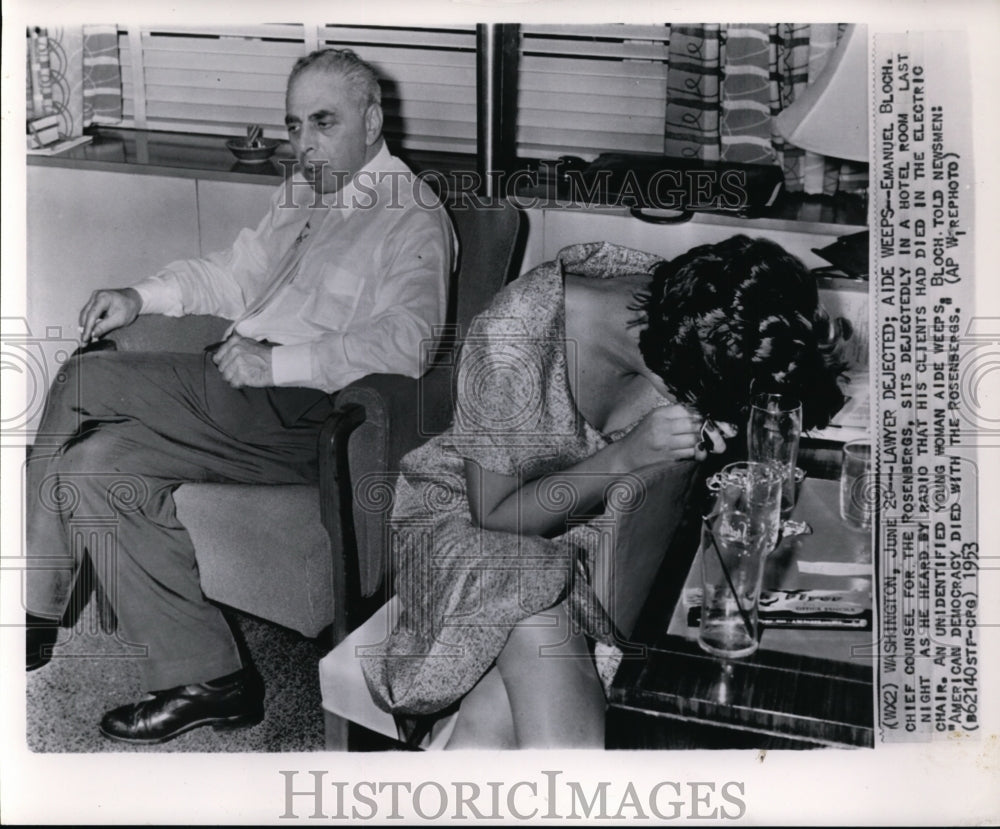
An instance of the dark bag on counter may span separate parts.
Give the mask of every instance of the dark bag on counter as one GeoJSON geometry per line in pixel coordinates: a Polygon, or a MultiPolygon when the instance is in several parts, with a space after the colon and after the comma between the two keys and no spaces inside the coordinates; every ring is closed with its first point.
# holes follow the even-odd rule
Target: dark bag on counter
{"type": "Polygon", "coordinates": [[[774,203],[782,189],[783,177],[780,167],[774,165],[740,164],[695,160],[640,153],[604,153],[583,169],[573,170],[572,166],[562,175],[564,185],[574,179],[580,201],[630,207],[688,211],[721,211],[745,214],[751,214],[774,203]]]}

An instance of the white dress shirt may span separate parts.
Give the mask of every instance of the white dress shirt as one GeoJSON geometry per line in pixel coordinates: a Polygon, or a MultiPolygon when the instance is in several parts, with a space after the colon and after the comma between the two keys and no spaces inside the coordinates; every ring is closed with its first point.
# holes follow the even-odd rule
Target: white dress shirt
{"type": "Polygon", "coordinates": [[[170,315],[211,314],[234,320],[234,330],[242,336],[277,343],[270,353],[275,386],[304,386],[332,392],[370,373],[396,373],[417,377],[423,373],[422,346],[445,320],[448,282],[455,256],[455,240],[450,220],[429,187],[384,148],[337,193],[325,196],[322,205],[299,173],[282,183],[272,197],[268,212],[257,228],[241,230],[231,249],[199,259],[177,261],[134,286],[142,298],[142,312],[170,315]],[[293,256],[288,254],[299,237],[304,236],[293,256]]]}

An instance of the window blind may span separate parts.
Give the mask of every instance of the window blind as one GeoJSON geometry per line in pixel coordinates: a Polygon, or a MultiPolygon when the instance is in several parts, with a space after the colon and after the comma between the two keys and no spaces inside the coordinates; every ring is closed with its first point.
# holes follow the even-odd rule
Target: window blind
{"type": "Polygon", "coordinates": [[[284,95],[287,76],[296,59],[305,53],[304,26],[291,24],[237,28],[217,27],[156,29],[143,27],[137,31],[122,31],[118,37],[123,81],[123,116],[127,125],[148,129],[242,135],[247,123],[260,123],[268,137],[284,138],[284,95]]]}
{"type": "Polygon", "coordinates": [[[476,153],[476,26],[437,28],[368,27],[328,25],[320,33],[324,45],[351,48],[376,67],[382,79],[383,105],[386,137],[406,149],[471,153],[476,153]]]}
{"type": "Polygon", "coordinates": [[[407,27],[305,26],[299,23],[244,27],[188,27],[121,29],[119,37],[123,82],[125,125],[149,129],[241,135],[247,123],[259,123],[268,137],[284,138],[284,101],[287,76],[297,59],[317,46],[349,47],[374,65],[382,80],[386,136],[392,146],[407,149],[475,153],[476,146],[475,26],[420,29],[407,27]]]}
{"type": "Polygon", "coordinates": [[[517,152],[520,157],[552,158],[567,154],[591,159],[603,151],[663,152],[666,105],[669,25],[614,24],[589,26],[521,25],[518,77],[517,152]]]}

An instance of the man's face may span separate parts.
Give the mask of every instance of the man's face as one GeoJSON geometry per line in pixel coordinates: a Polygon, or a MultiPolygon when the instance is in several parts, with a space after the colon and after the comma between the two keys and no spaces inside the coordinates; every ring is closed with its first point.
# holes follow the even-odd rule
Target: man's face
{"type": "Polygon", "coordinates": [[[286,124],[291,144],[306,178],[312,181],[314,190],[319,194],[336,192],[368,161],[377,153],[381,143],[382,116],[379,105],[371,105],[363,110],[349,83],[340,73],[320,68],[309,68],[296,77],[289,88],[286,97],[286,124]]]}

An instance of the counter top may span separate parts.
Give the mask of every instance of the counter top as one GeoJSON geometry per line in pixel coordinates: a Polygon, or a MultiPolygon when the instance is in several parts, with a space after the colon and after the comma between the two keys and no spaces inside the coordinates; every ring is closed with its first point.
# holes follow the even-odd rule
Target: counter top
{"type": "Polygon", "coordinates": [[[287,142],[282,142],[273,158],[262,164],[250,165],[239,162],[225,146],[227,136],[213,136],[131,130],[101,130],[94,133],[91,141],[51,156],[28,155],[28,165],[39,166],[81,168],[144,175],[155,175],[202,179],[211,178],[252,183],[280,183],[282,176],[282,161],[294,164],[294,157],[287,142]]]}
{"type": "MultiPolygon", "coordinates": [[[[91,131],[92,141],[53,155],[29,155],[26,162],[32,166],[62,167],[139,174],[275,185],[281,181],[286,166],[295,163],[289,142],[281,142],[274,156],[263,164],[250,165],[237,161],[224,144],[230,136],[103,128],[91,131]]],[[[759,228],[784,229],[838,235],[865,228],[866,216],[856,200],[783,193],[772,208],[753,217],[759,228]]],[[[428,173],[432,171],[449,178],[460,171],[459,182],[468,188],[476,169],[476,158],[466,155],[429,154],[395,149],[415,171],[428,173]]],[[[518,188],[516,200],[524,206],[558,209],[581,209],[581,204],[564,204],[546,195],[543,188],[518,188]]],[[[710,224],[746,223],[746,218],[735,214],[697,212],[693,221],[710,224]]],[[[628,215],[628,208],[608,205],[586,205],[589,211],[628,215]]],[[[654,216],[661,211],[649,210],[654,216]]]]}
{"type": "MultiPolygon", "coordinates": [[[[92,132],[91,141],[53,155],[28,155],[27,163],[32,166],[62,167],[134,174],[230,181],[257,184],[278,184],[295,160],[289,142],[280,142],[274,157],[261,164],[248,164],[238,161],[225,146],[231,136],[101,128],[92,132]]],[[[421,153],[403,153],[404,159],[416,171],[438,170],[448,176],[452,171],[475,166],[475,162],[465,157],[436,154],[433,158],[421,153]]]]}

